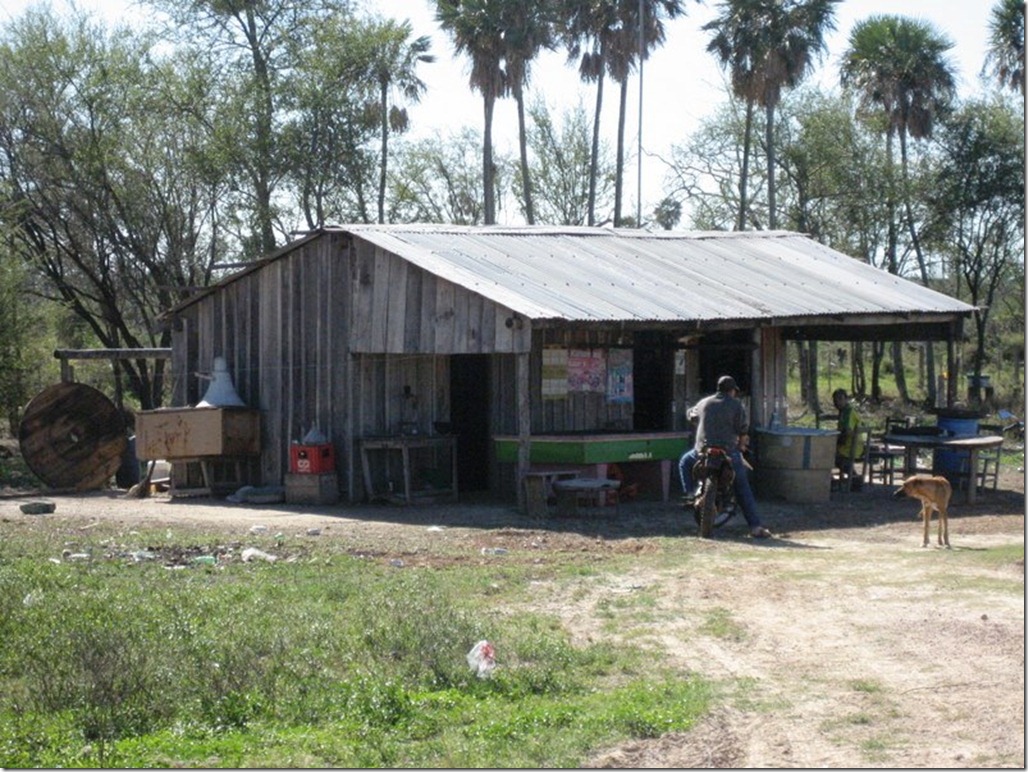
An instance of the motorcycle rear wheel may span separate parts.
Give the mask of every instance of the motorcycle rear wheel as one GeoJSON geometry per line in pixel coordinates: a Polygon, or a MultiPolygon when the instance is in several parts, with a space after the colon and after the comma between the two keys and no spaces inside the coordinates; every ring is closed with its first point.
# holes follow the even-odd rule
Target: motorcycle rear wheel
{"type": "Polygon", "coordinates": [[[712,485],[705,485],[702,493],[697,503],[697,509],[699,513],[699,522],[700,536],[707,539],[711,536],[714,524],[715,515],[717,514],[716,487],[712,485]]]}

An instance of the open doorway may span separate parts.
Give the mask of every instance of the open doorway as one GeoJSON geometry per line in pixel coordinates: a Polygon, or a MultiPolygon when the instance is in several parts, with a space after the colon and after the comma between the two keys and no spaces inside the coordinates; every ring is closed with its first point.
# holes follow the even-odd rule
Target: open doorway
{"type": "Polygon", "coordinates": [[[457,459],[459,488],[461,492],[487,491],[489,482],[489,462],[490,434],[489,419],[490,371],[488,355],[453,355],[450,361],[450,403],[451,428],[457,439],[457,459]]]}
{"type": "Polygon", "coordinates": [[[634,337],[633,360],[634,410],[633,421],[633,430],[639,432],[671,430],[671,404],[673,397],[673,378],[674,356],[673,340],[667,335],[657,332],[637,332],[634,337]]]}

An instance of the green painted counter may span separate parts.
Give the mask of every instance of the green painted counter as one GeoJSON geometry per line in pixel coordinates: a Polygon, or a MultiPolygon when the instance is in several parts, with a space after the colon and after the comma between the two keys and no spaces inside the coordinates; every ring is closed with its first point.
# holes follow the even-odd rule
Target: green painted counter
{"type": "MultiPolygon", "coordinates": [[[[691,443],[690,434],[682,432],[653,432],[646,433],[574,434],[552,435],[532,435],[530,439],[530,463],[593,464],[641,461],[678,460],[691,443]]],[[[514,436],[495,436],[496,460],[503,462],[517,462],[518,438],[514,436]]]]}
{"type": "MultiPolygon", "coordinates": [[[[612,433],[602,434],[578,433],[555,435],[534,435],[530,436],[529,463],[535,465],[593,466],[592,476],[601,479],[607,478],[607,464],[634,462],[660,462],[662,499],[668,502],[673,466],[691,445],[691,434],[684,432],[651,432],[647,433],[612,433]]],[[[509,436],[494,436],[497,461],[511,463],[518,461],[518,437],[509,436]]]]}

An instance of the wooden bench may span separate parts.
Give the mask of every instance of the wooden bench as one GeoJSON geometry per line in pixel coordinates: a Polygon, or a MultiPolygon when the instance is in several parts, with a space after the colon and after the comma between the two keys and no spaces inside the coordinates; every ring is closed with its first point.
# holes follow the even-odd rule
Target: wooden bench
{"type": "Polygon", "coordinates": [[[557,514],[562,515],[573,515],[577,514],[579,500],[583,499],[590,502],[595,506],[604,506],[609,492],[614,491],[615,515],[619,514],[619,498],[617,494],[622,483],[618,480],[592,478],[576,478],[567,480],[557,480],[552,484],[557,498],[557,514]]]}

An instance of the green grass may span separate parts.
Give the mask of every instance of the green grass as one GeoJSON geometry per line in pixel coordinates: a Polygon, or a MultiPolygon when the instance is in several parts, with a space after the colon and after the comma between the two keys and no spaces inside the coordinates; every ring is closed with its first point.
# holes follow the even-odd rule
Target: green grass
{"type": "MultiPolygon", "coordinates": [[[[602,644],[575,647],[555,617],[510,612],[504,598],[522,597],[535,568],[508,566],[498,590],[493,568],[400,569],[345,554],[326,540],[295,550],[288,561],[206,566],[183,560],[176,569],[155,560],[138,561],[114,539],[75,531],[11,529],[0,544],[0,767],[578,767],[599,747],[687,728],[708,708],[712,689],[703,681],[652,665],[639,649],[602,644]],[[495,644],[498,666],[490,678],[480,679],[467,667],[466,653],[482,637],[495,644]],[[64,548],[93,555],[80,563],[55,559],[64,548]]],[[[194,534],[182,554],[216,553],[222,545],[194,534]]],[[[168,533],[135,535],[134,544],[169,547],[168,533]]]]}

